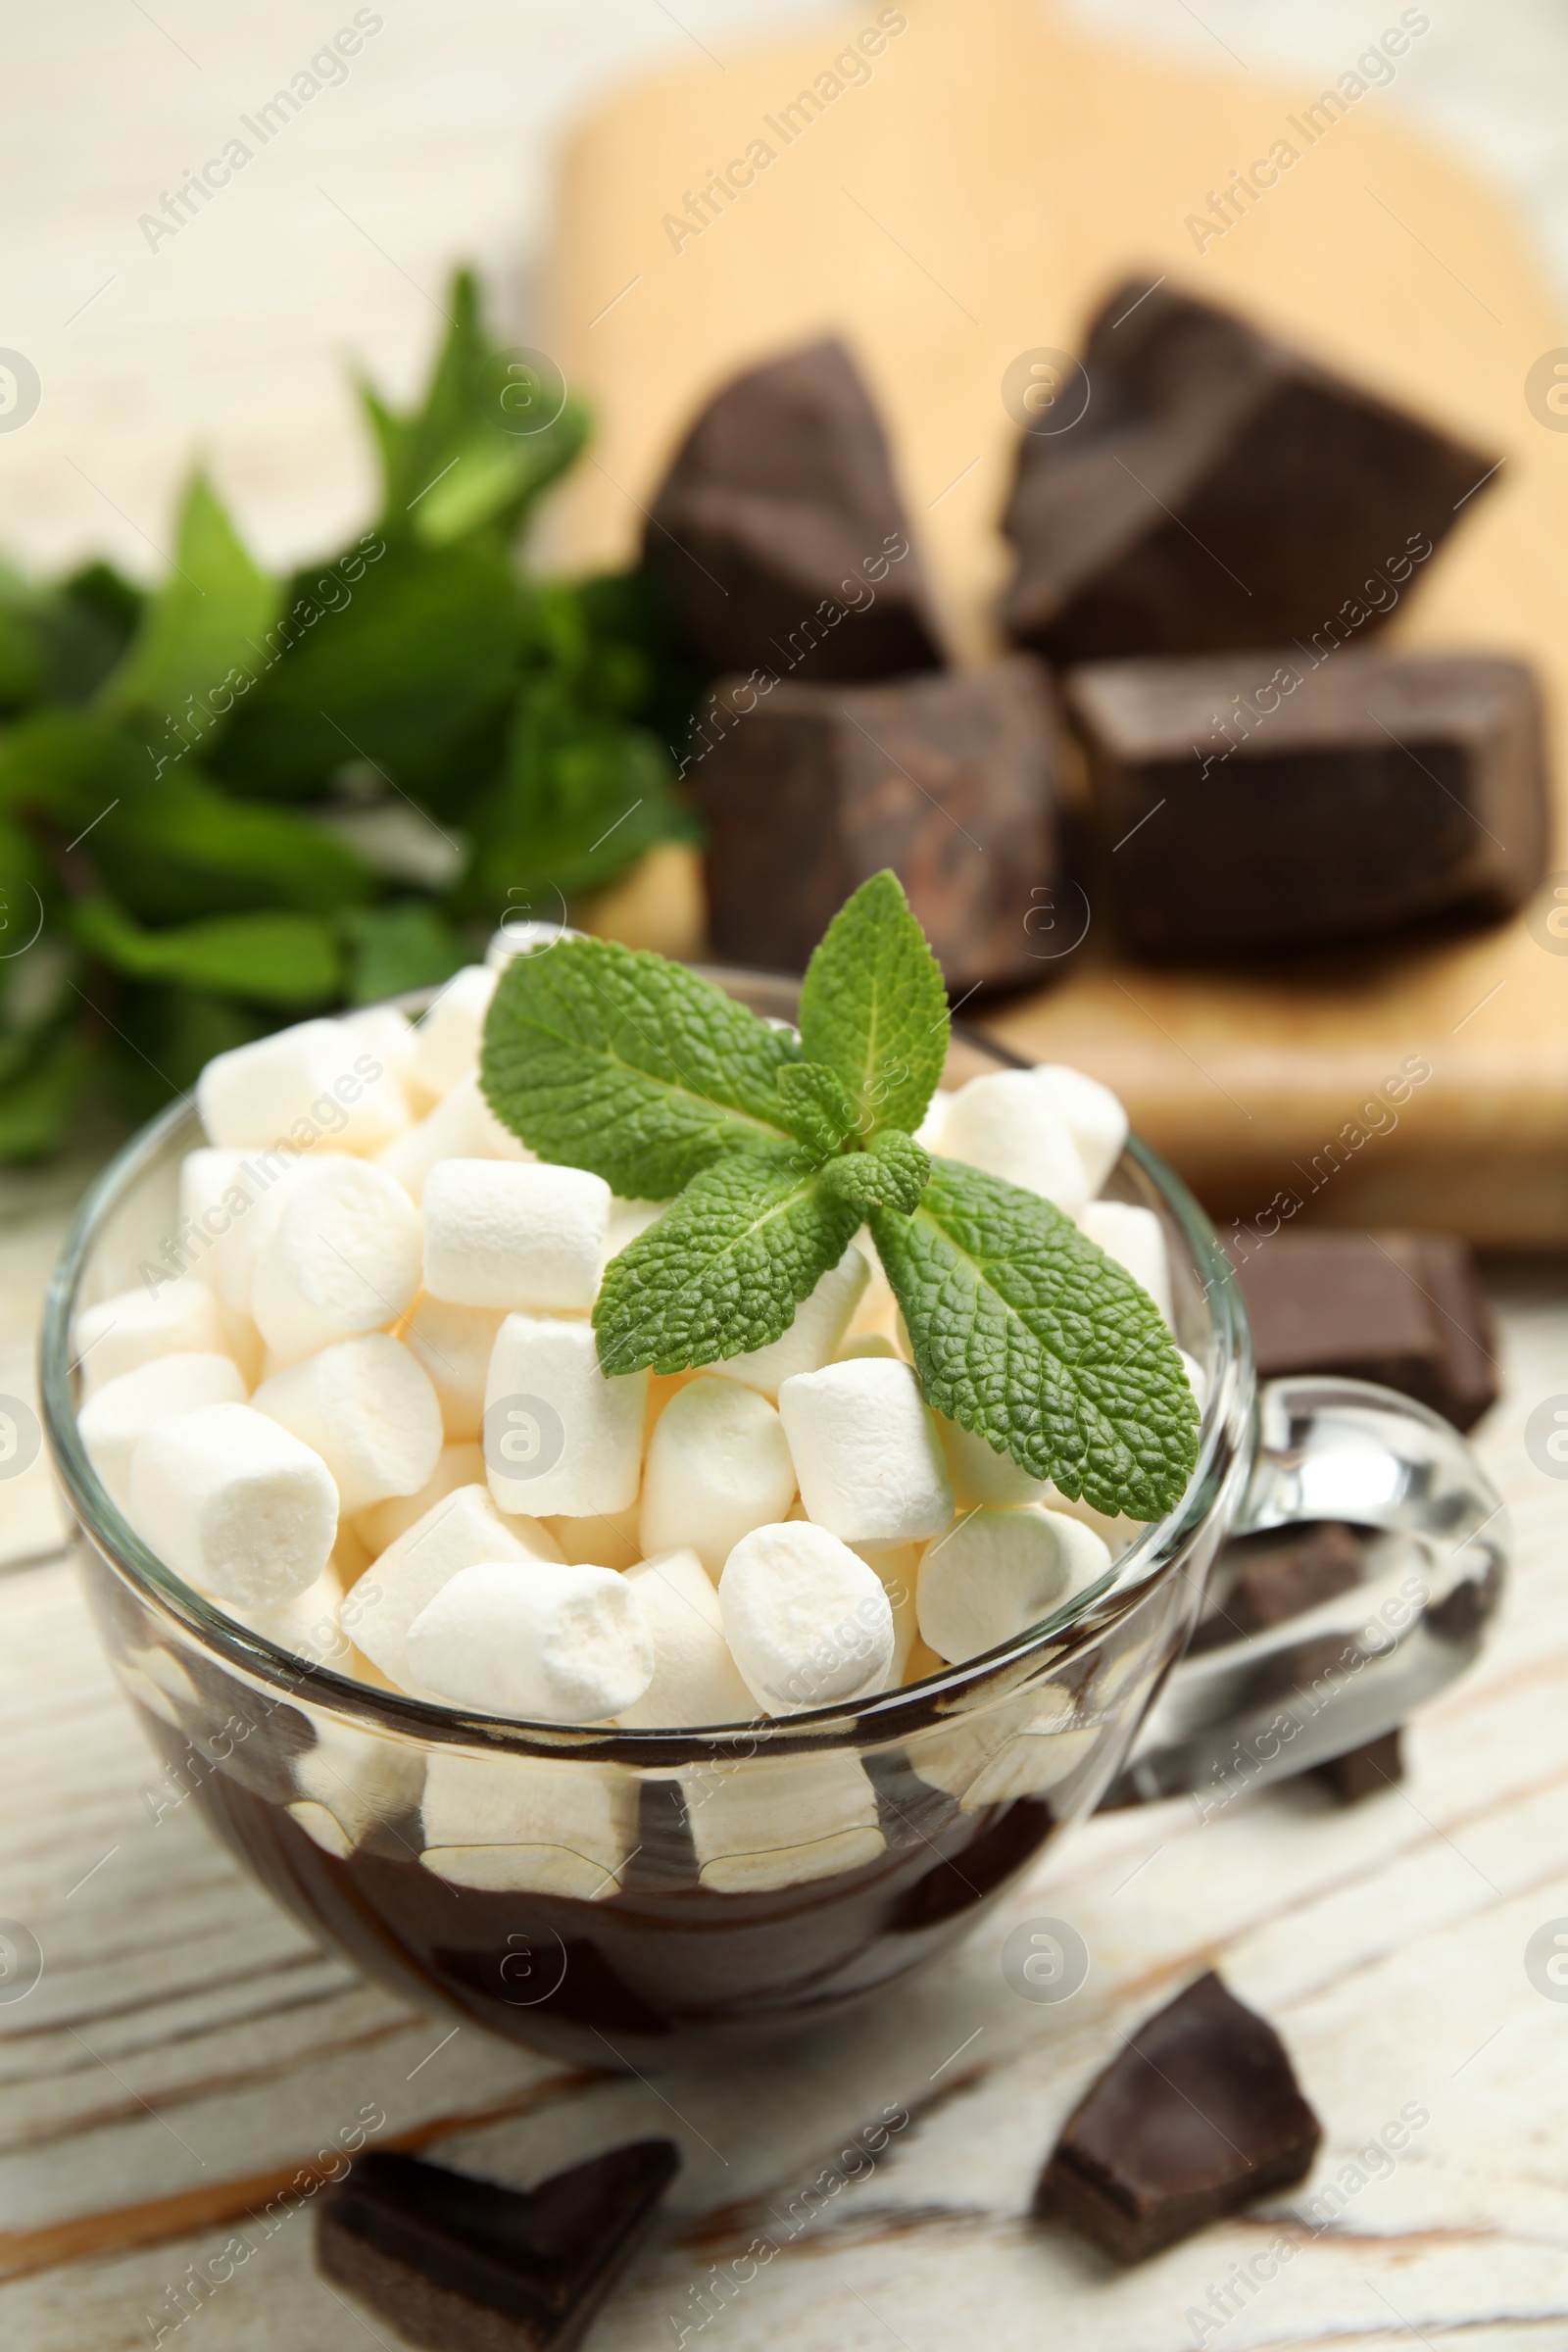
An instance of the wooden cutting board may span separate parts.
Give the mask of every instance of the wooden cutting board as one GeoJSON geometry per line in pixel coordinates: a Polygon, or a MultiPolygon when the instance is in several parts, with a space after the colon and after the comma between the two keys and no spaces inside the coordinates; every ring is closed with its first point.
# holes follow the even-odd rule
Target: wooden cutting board
{"type": "MultiPolygon", "coordinates": [[[[963,660],[997,650],[991,615],[1008,560],[996,526],[1016,437],[999,389],[1008,362],[1037,346],[1075,348],[1086,317],[1119,277],[1142,269],[1232,305],[1503,458],[1383,642],[1484,647],[1531,656],[1544,673],[1553,738],[1560,742],[1568,664],[1568,438],[1531,414],[1524,379],[1568,332],[1504,204],[1399,128],[1389,88],[1369,87],[1310,145],[1288,125],[1323,85],[1271,83],[1256,71],[1202,76],[1084,40],[1027,0],[863,0],[840,24],[783,46],[707,59],[603,106],[581,129],[563,164],[552,308],[555,356],[599,412],[599,439],[559,514],[555,551],[576,562],[625,560],[667,457],[701,400],[741,366],[829,329],[849,340],[888,421],[906,502],[963,660]],[[1284,137],[1302,152],[1263,200],[1218,236],[1189,226],[1235,172],[1284,137]],[[752,151],[753,180],[695,233],[679,220],[713,171],[752,151]],[[849,43],[866,27],[887,37],[859,79],[849,43]]],[[[1081,1062],[1123,1094],[1139,1129],[1187,1175],[1215,1213],[1255,1227],[1279,1216],[1448,1225],[1504,1248],[1568,1243],[1568,937],[1552,952],[1543,905],[1508,928],[1401,956],[1341,956],[1302,972],[1214,976],[1119,965],[1091,939],[1057,981],[986,1016],[997,1034],[1025,1054],[1081,1062]],[[1398,1102],[1400,1073],[1427,1069],[1398,1102]]],[[[695,944],[690,885],[667,854],[599,915],[668,945],[695,944]]],[[[1560,754],[1556,864],[1568,867],[1560,754]]]]}

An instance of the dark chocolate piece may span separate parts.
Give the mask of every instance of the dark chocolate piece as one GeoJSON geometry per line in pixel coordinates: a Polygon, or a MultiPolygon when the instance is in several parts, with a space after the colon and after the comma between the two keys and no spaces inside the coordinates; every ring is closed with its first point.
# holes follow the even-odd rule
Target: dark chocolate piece
{"type": "Polygon", "coordinates": [[[826,339],[738,376],[715,395],[692,426],[653,503],[643,551],[693,652],[712,669],[785,672],[800,663],[810,680],[873,678],[939,665],[943,658],[921,561],[912,546],[876,410],[845,347],[826,339]]]}
{"type": "Polygon", "coordinates": [[[780,683],[764,696],[736,680],[721,687],[704,728],[714,740],[688,772],[708,827],[707,875],[710,938],[717,955],[748,965],[800,972],[834,912],[858,883],[885,866],[898,872],[954,992],[1043,979],[1061,969],[1057,952],[1074,944],[1079,895],[1060,885],[1054,719],[1043,673],[1031,659],[1015,658],[988,667],[852,688],[780,683]]]}
{"type": "Polygon", "coordinates": [[[1288,644],[1257,654],[1096,664],[1075,670],[1066,684],[1068,708],[1086,743],[1096,810],[1125,945],[1152,959],[1263,954],[1380,934],[1416,922],[1495,920],[1527,901],[1545,867],[1548,803],[1539,690],[1528,665],[1492,655],[1397,655],[1357,648],[1325,655],[1288,644]]]}
{"type": "Polygon", "coordinates": [[[1235,1240],[1230,1246],[1252,1331],[1260,1379],[1297,1374],[1335,1374],[1380,1383],[1421,1401],[1467,1432],[1495,1400],[1498,1387],[1493,1327],[1468,1246],[1454,1236],[1390,1231],[1372,1233],[1285,1230],[1251,1250],[1235,1240]]]}
{"type": "Polygon", "coordinates": [[[1315,364],[1303,354],[1172,286],[1121,285],[1091,324],[1085,355],[1090,403],[1071,429],[1024,433],[1004,526],[1020,557],[1004,613],[1010,635],[1054,662],[1267,645],[1380,624],[1418,581],[1425,564],[1497,461],[1315,364]]]}
{"type": "Polygon", "coordinates": [[[346,2179],[325,2191],[318,2210],[317,2255],[321,2272],[391,2322],[409,2341],[434,2352],[564,2352],[577,2343],[612,2283],[643,2237],[680,2162],[673,2142],[660,2139],[629,2143],[555,2176],[526,2195],[404,2156],[376,2152],[358,2158],[346,2179]]]}
{"type": "Polygon", "coordinates": [[[1135,2262],[1253,2199],[1303,2178],[1316,2151],[1322,2128],[1299,2090],[1286,2048],[1270,2024],[1239,2002],[1211,1971],[1140,2027],[1072,2113],[1042,2174],[1035,2196],[1035,2213],[1066,2222],[1117,2262],[1135,2262]]]}
{"type": "Polygon", "coordinates": [[[1360,1548],[1353,1530],[1339,1521],[1304,1524],[1264,1542],[1238,1546],[1215,1573],[1218,1590],[1214,1607],[1200,1622],[1189,1645],[1189,1653],[1204,1651],[1283,1623],[1361,1582],[1360,1548]]]}
{"type": "Polygon", "coordinates": [[[1404,1778],[1399,1728],[1396,1728],[1382,1737],[1314,1767],[1310,1776],[1328,1788],[1342,1805],[1353,1804],[1396,1785],[1404,1778]]]}

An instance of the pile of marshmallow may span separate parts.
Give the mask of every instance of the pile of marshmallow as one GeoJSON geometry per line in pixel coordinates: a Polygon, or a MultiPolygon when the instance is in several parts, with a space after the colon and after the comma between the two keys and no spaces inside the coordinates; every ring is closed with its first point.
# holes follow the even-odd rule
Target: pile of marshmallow
{"type": "MultiPolygon", "coordinates": [[[[618,1200],[596,1174],[540,1162],[488,1109],[476,1074],[483,1018],[511,943],[498,940],[486,964],[462,970],[416,1025],[389,1007],[306,1023],[216,1057],[196,1097],[208,1143],[182,1161],[178,1224],[137,1287],[77,1314],[82,1443],[108,1494],[153,1553],[243,1624],[301,1655],[425,1700],[530,1721],[689,1729],[843,1704],[994,1649],[1101,1578],[1135,1531],[1063,1497],[924,1405],[892,1296],[867,1237],[858,1236],[773,1344],[693,1374],[605,1376],[590,1317],[604,1266],[663,1205],[618,1200]]],[[[988,1074],[935,1100],[920,1138],[931,1149],[1044,1195],[1133,1274],[1170,1321],[1170,1279],[1160,1222],[1149,1208],[1097,1198],[1125,1142],[1126,1117],[1108,1090],[1069,1068],[988,1074]]]]}

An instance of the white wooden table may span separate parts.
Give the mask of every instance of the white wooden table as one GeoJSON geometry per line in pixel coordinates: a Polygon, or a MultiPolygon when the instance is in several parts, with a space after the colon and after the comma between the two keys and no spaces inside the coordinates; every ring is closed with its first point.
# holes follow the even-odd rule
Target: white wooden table
{"type": "MultiPolygon", "coordinates": [[[[686,2159],[665,2223],[595,2330],[599,2352],[681,2343],[799,2347],[1171,2352],[1200,2340],[1190,2312],[1281,2230],[1297,2258],[1216,2333],[1232,2347],[1441,2343],[1497,2352],[1568,2342],[1568,2008],[1536,1991],[1523,1967],[1528,1937],[1568,1909],[1568,1490],[1531,1465],[1522,1433],[1532,1407],[1568,1390],[1568,1267],[1494,1269],[1509,1387],[1481,1443],[1514,1514],[1518,1569],[1483,1664],[1419,1720],[1404,1787],[1345,1814],[1299,1787],[1250,1797],[1203,1825],[1183,1801],[1092,1822],[957,1952],[866,2017],[710,2078],[589,2079],[406,2011],[314,1949],[180,1806],[155,1820],[154,1768],[93,1644],[42,1468],[0,1492],[0,1740],[5,1746],[0,1912],[37,1936],[45,1973],[25,2001],[0,2005],[0,2343],[19,2352],[118,2352],[162,2341],[237,2352],[336,2352],[379,2333],[314,2278],[308,2201],[269,2235],[252,2219],[368,2108],[378,2145],[430,2146],[447,2162],[520,2183],[631,2134],[668,2131],[686,2159]],[[1328,2133],[1305,2187],[1124,2276],[1025,2216],[1037,2168],[1064,2114],[1130,2027],[1209,1962],[1281,2026],[1328,2133]],[[997,1965],[1007,1929],[1042,1913],[1071,1919],[1094,1956],[1085,1989],[1055,2009],[1018,1998],[997,1965]],[[1408,2103],[1430,2113],[1389,2180],[1367,2181],[1327,2230],[1295,2216],[1408,2103]],[[238,2233],[255,2251],[176,2333],[179,2283],[238,2233]],[[849,2181],[841,2153],[858,2131],[901,2104],[911,2117],[868,2178],[849,2181]],[[727,2295],[730,2265],[759,2236],[779,2248],[756,2280],[727,2295]],[[823,2184],[816,2218],[797,2230],[789,2216],[809,2181],[823,2184]]],[[[45,398],[26,431],[0,436],[0,545],[50,564],[106,547],[146,576],[160,570],[172,491],[199,442],[267,558],[318,551],[359,522],[369,481],[341,374],[348,353],[407,391],[439,323],[429,300],[453,257],[476,254],[520,328],[547,217],[550,142],[573,104],[626,70],[733,40],[739,27],[823,12],[777,0],[584,0],[565,6],[392,0],[344,87],[325,91],[215,211],[152,253],[137,217],[354,15],[290,0],[240,14],[200,0],[69,0],[0,23],[0,342],[32,355],[45,398]]],[[[1447,0],[1398,94],[1509,176],[1560,265],[1568,264],[1563,160],[1568,30],[1546,0],[1447,0]]],[[[1396,11],[1342,0],[1303,13],[1286,0],[1087,0],[1080,13],[1190,54],[1338,69],[1396,11]]],[[[0,1186],[0,1392],[23,1392],[43,1278],[82,1167],[0,1186]]]]}

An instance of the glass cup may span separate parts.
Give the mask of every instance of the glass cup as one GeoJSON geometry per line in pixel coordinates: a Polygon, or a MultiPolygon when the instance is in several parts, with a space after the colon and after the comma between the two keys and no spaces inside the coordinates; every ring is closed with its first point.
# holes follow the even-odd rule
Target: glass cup
{"type": "MultiPolygon", "coordinates": [[[[649,2068],[698,2047],[746,2041],[868,1999],[966,1933],[1044,1845],[1102,1802],[1192,1790],[1204,1810],[1386,1732],[1475,1653],[1502,1568],[1499,1507],[1471,1450],[1444,1421],[1392,1393],[1338,1379],[1282,1381],[1256,1396],[1249,1331],[1233,1273],[1204,1215],[1175,1177],[1134,1139],[1106,1190],[1154,1209],[1167,1235],[1177,1340],[1200,1366],[1205,1393],[1198,1465],[1178,1508],[1133,1537],[1102,1580],[1005,1646],[896,1690],[785,1718],[693,1732],[563,1727],[494,1719],[375,1688],[345,1673],[346,1639],[308,1659],[246,1628],[151,1554],[108,1496],[82,1450],[70,1334],[75,1311],[133,1285],[176,1227],[177,1163],[202,1138],[192,1109],[176,1103],[122,1152],[84,1202],[52,1282],[41,1353],[45,1414],[57,1466],[79,1521],[86,1595],[118,1678],[164,1766],[171,1805],[189,1795],[261,1883],[315,1936],[398,1995],[574,2061],[649,2068]],[[1376,1530],[1365,1582],[1307,1618],[1179,1661],[1200,1610],[1212,1564],[1233,1535],[1326,1517],[1376,1530]]],[[[762,1015],[793,1017],[795,983],[720,970],[710,975],[762,1015]]],[[[956,1032],[945,1082],[1017,1064],[995,1045],[956,1032]]]]}

